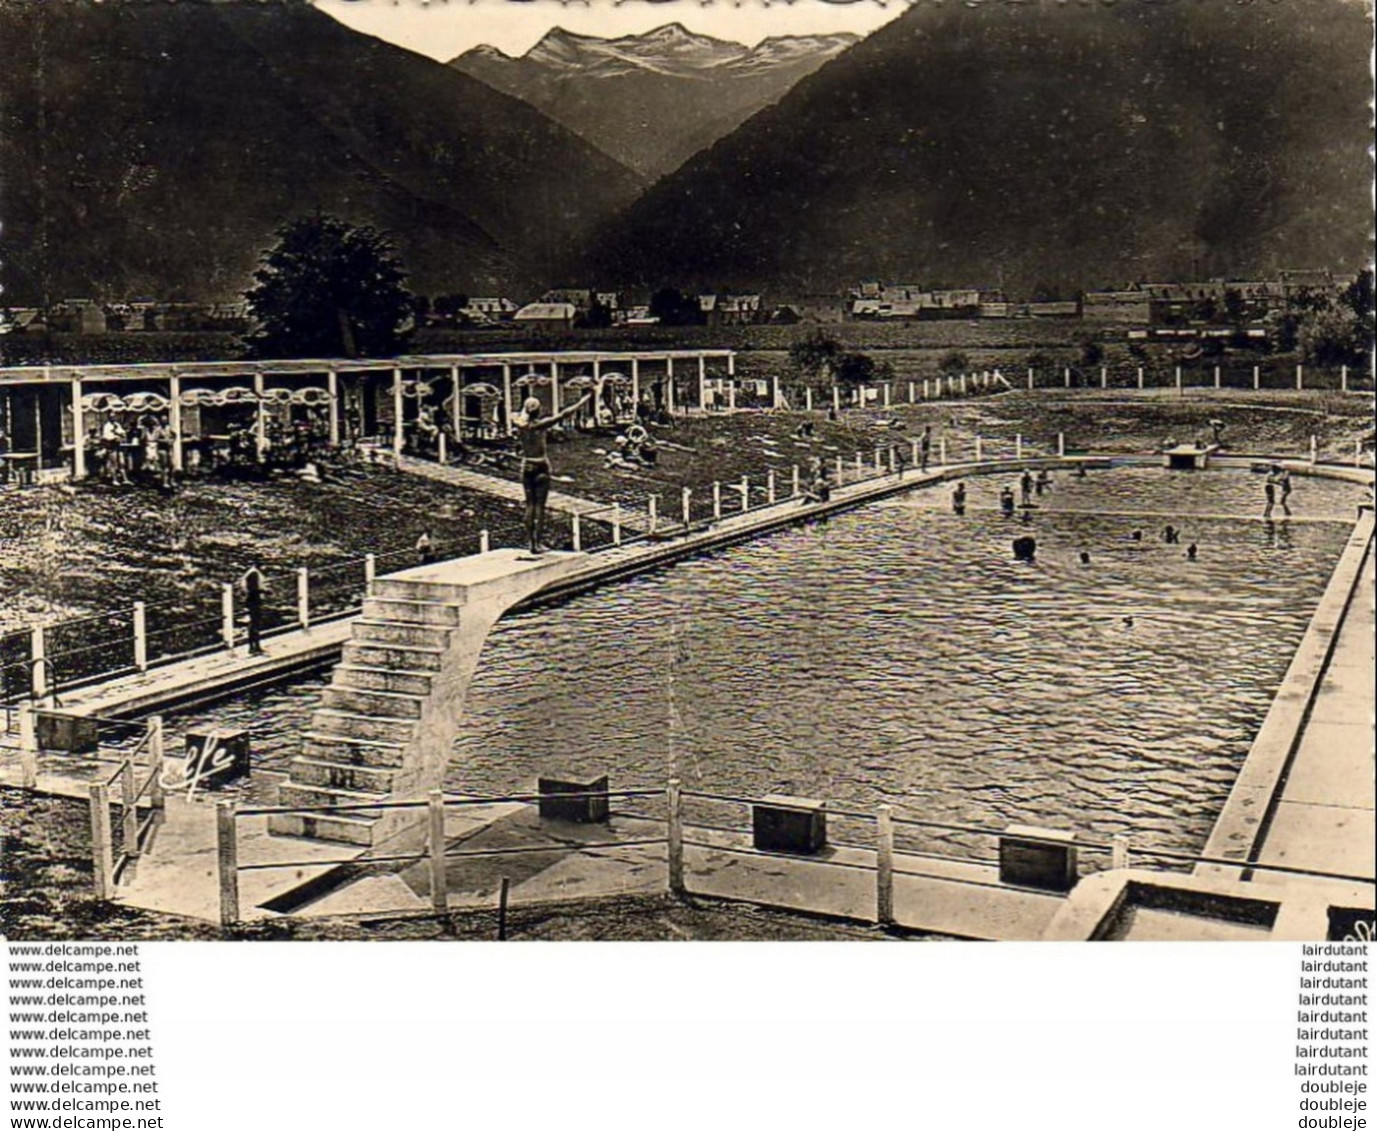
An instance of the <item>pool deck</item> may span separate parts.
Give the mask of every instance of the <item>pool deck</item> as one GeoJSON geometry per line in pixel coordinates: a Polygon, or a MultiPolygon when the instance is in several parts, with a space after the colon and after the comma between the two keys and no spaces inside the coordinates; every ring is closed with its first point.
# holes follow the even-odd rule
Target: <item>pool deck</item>
{"type": "MultiPolygon", "coordinates": [[[[1374,609],[1373,514],[1367,510],[1355,527],[1206,846],[1204,856],[1339,874],[1372,882],[1377,876],[1377,824],[1374,813],[1374,609]]],[[[1273,883],[1289,882],[1285,874],[1201,864],[1197,875],[1224,875],[1273,883]]]]}

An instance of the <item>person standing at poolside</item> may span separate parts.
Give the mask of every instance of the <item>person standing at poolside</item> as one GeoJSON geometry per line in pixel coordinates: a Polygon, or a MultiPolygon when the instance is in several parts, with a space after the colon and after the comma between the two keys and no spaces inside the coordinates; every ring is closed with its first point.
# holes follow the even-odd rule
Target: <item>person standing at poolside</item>
{"type": "Polygon", "coordinates": [[[250,656],[264,655],[264,651],[261,644],[261,636],[263,624],[263,592],[266,588],[263,573],[255,561],[240,579],[240,584],[244,592],[248,626],[248,643],[250,656]]]}
{"type": "Polygon", "coordinates": [[[920,460],[920,471],[924,472],[928,470],[931,448],[931,425],[925,424],[919,440],[920,460]]]}
{"type": "Polygon", "coordinates": [[[543,543],[545,512],[551,481],[551,471],[547,443],[548,429],[577,414],[592,398],[586,393],[578,402],[549,417],[543,417],[541,402],[533,396],[525,400],[522,416],[514,422],[522,458],[522,479],[525,496],[525,531],[531,554],[538,555],[546,551],[543,543]]]}
{"type": "Polygon", "coordinates": [[[1280,472],[1278,477],[1279,501],[1284,515],[1289,517],[1292,513],[1289,507],[1289,500],[1292,490],[1292,484],[1288,471],[1283,468],[1280,472]]]}
{"type": "Polygon", "coordinates": [[[1021,504],[1025,507],[1030,506],[1032,501],[1034,482],[1033,476],[1029,470],[1025,470],[1020,480],[1021,504]]]}

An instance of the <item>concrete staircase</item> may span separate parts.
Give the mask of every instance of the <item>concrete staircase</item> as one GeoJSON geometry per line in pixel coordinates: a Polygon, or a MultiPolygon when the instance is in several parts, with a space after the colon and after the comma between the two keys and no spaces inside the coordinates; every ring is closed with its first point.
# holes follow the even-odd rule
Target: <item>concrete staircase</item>
{"type": "Polygon", "coordinates": [[[425,822],[424,810],[378,808],[383,801],[418,798],[440,785],[462,711],[463,700],[487,634],[503,611],[585,563],[583,554],[550,554],[532,562],[514,551],[506,550],[405,571],[376,580],[336,667],[279,794],[279,805],[325,809],[312,814],[273,814],[269,821],[270,832],[373,847],[425,822]]]}

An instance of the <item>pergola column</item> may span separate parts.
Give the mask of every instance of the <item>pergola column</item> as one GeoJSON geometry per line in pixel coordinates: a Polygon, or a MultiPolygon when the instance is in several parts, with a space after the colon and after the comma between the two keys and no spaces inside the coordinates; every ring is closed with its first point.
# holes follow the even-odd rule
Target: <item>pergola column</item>
{"type": "Polygon", "coordinates": [[[552,359],[550,363],[551,375],[551,380],[552,414],[557,414],[560,410],[560,398],[559,385],[558,362],[552,359]]]}
{"type": "Polygon", "coordinates": [[[504,410],[504,425],[510,431],[513,415],[511,368],[510,364],[502,364],[502,386],[504,410]]]}
{"type": "Polygon", "coordinates": [[[459,364],[451,364],[450,369],[451,388],[450,407],[451,428],[456,436],[462,435],[462,408],[461,387],[462,373],[459,364]]]}
{"type": "Polygon", "coordinates": [[[632,357],[631,362],[632,400],[633,404],[633,416],[639,412],[640,400],[639,359],[632,357]]]}
{"type": "Polygon", "coordinates": [[[73,480],[81,480],[86,477],[85,438],[84,413],[82,403],[82,383],[80,378],[74,377],[71,383],[73,433],[73,480]]]}
{"type": "Polygon", "coordinates": [[[328,439],[331,446],[338,446],[341,440],[340,429],[340,394],[338,373],[334,370],[329,370],[326,375],[329,400],[328,409],[328,439]]]}
{"type": "Polygon", "coordinates": [[[266,406],[264,401],[265,387],[264,374],[260,371],[255,371],[253,377],[254,391],[256,395],[255,418],[255,433],[258,458],[263,459],[267,443],[266,428],[266,406]]]}
{"type": "Polygon", "coordinates": [[[174,372],[169,378],[169,426],[171,434],[171,457],[173,470],[179,473],[185,469],[181,392],[181,377],[174,372]]]}
{"type": "Polygon", "coordinates": [[[675,410],[674,373],[673,357],[666,357],[667,368],[666,391],[666,410],[668,414],[672,416],[675,410]]]}
{"type": "Polygon", "coordinates": [[[706,361],[706,357],[700,354],[698,362],[699,406],[700,410],[706,410],[707,386],[706,361]]]}

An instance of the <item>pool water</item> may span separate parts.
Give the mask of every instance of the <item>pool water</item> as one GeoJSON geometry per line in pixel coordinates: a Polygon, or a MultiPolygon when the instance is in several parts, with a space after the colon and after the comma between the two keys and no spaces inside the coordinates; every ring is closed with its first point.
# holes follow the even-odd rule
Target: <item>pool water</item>
{"type": "MultiPolygon", "coordinates": [[[[1012,822],[1130,835],[1136,845],[1181,851],[1201,849],[1350,532],[1358,489],[1348,484],[1298,479],[1289,522],[1263,522],[1261,477],[1242,472],[1190,473],[1117,468],[1078,479],[1060,473],[1025,521],[1000,516],[997,491],[1016,477],[970,479],[966,516],[951,514],[949,485],[927,489],[688,562],[498,623],[472,686],[446,785],[475,795],[527,791],[541,772],[608,773],[614,787],[660,786],[674,774],[692,788],[749,795],[775,792],[823,798],[844,809],[892,803],[912,817],[996,827],[1012,822]],[[1027,533],[1038,540],[1034,563],[1013,561],[1011,541],[1027,533]],[[1168,522],[1182,531],[1179,545],[1162,541],[1168,522]]],[[[257,767],[285,771],[323,680],[253,694],[170,720],[175,731],[206,722],[251,727],[257,767]]]]}

